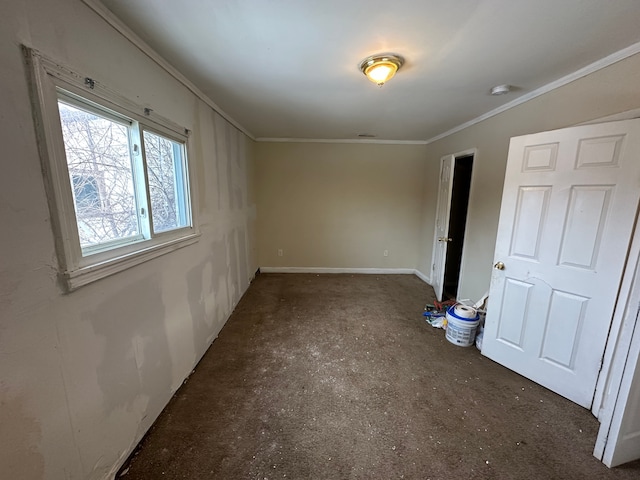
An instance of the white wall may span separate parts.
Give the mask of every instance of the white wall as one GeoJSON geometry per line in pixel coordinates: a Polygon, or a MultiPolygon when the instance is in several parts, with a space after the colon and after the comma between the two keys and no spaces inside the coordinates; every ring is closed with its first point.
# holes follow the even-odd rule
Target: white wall
{"type": "Polygon", "coordinates": [[[439,161],[442,156],[477,147],[477,154],[474,161],[463,264],[464,269],[459,288],[459,298],[479,299],[489,287],[509,141],[514,136],[567,127],[640,107],[640,54],[637,54],[470,127],[427,146],[426,153],[427,164],[426,177],[433,179],[432,186],[424,190],[421,241],[423,255],[419,258],[418,269],[426,274],[431,274],[431,260],[437,197],[436,185],[439,171],[439,161]]]}
{"type": "Polygon", "coordinates": [[[127,41],[78,0],[27,0],[2,2],[0,20],[0,129],[2,141],[0,188],[0,477],[8,479],[106,479],[124,460],[211,343],[247,287],[257,266],[254,242],[255,206],[253,196],[253,142],[245,137],[127,41]],[[58,283],[56,257],[35,134],[21,43],[31,47],[85,75],[93,77],[124,96],[193,131],[194,149],[190,152],[197,184],[201,238],[197,243],[65,294],[58,283]]]}
{"type": "Polygon", "coordinates": [[[318,143],[256,143],[256,154],[259,263],[261,267],[297,267],[415,269],[419,256],[419,242],[422,191],[425,183],[426,145],[318,143]],[[278,249],[283,249],[283,257],[276,256],[278,249]],[[383,256],[384,250],[388,251],[388,257],[383,256]]]}

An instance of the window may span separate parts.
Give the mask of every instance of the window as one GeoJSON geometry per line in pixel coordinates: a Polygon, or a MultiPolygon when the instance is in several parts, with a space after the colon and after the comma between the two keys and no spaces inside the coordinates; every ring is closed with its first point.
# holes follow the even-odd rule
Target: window
{"type": "Polygon", "coordinates": [[[188,213],[188,206],[185,200],[186,187],[184,173],[182,145],[176,142],[149,131],[144,131],[143,135],[146,158],[153,227],[154,231],[161,232],[186,226],[189,220],[188,213]]]}
{"type": "Polygon", "coordinates": [[[68,172],[72,182],[76,221],[82,253],[88,255],[105,248],[112,248],[120,242],[126,243],[142,239],[135,189],[129,129],[133,126],[131,122],[118,121],[107,116],[106,112],[94,111],[79,101],[72,102],[61,93],[58,104],[68,172]]]}
{"type": "Polygon", "coordinates": [[[142,107],[131,103],[88,78],[84,78],[29,50],[35,80],[42,155],[63,278],[70,290],[196,241],[198,234],[194,224],[187,153],[188,135],[186,130],[142,107]]]}

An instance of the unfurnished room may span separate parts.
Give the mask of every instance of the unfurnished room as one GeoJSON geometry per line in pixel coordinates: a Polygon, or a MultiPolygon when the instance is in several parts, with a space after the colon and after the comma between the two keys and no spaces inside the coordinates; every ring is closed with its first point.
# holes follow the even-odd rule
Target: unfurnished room
{"type": "Polygon", "coordinates": [[[0,76],[3,174],[0,179],[0,478],[16,480],[299,479],[640,479],[640,125],[640,3],[636,0],[396,0],[303,1],[299,0],[3,0],[0,5],[0,76]]]}

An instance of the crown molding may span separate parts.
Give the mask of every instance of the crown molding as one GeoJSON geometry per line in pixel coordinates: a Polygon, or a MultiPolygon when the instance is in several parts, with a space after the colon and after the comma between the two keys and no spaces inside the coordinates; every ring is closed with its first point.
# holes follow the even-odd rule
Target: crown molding
{"type": "Polygon", "coordinates": [[[429,144],[461,131],[482,121],[497,115],[542,95],[550,92],[609,66],[636,54],[640,53],[640,41],[605,57],[561,78],[547,84],[497,108],[427,140],[426,143],[429,144]]]}
{"type": "Polygon", "coordinates": [[[118,32],[122,35],[140,50],[144,54],[178,81],[196,96],[220,115],[232,125],[253,140],[256,138],[239,123],[223,110],[208,96],[160,55],[98,0],[82,0],[83,3],[97,14],[118,32]]]}
{"type": "Polygon", "coordinates": [[[574,72],[523,95],[499,107],[426,140],[347,139],[274,138],[261,137],[257,138],[250,132],[223,110],[209,97],[187,78],[168,62],[117,17],[98,0],[83,0],[81,1],[102,18],[111,26],[139,49],[143,53],[231,124],[253,140],[260,142],[299,143],[353,143],[424,145],[432,143],[454,134],[483,121],[591,74],[636,54],[640,53],[640,41],[592,63],[574,72]]]}

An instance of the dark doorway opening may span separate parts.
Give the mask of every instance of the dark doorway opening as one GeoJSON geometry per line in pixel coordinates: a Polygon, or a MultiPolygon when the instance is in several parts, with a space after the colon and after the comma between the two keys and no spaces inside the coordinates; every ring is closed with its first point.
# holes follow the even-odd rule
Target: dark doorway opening
{"type": "Polygon", "coordinates": [[[451,240],[447,246],[445,265],[443,290],[444,290],[443,298],[457,298],[466,224],[474,156],[474,154],[454,158],[454,170],[448,236],[451,240]]]}

